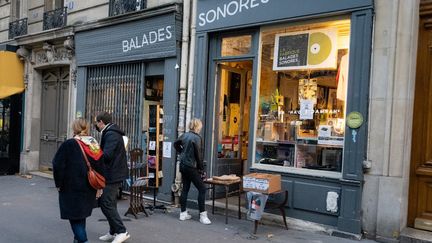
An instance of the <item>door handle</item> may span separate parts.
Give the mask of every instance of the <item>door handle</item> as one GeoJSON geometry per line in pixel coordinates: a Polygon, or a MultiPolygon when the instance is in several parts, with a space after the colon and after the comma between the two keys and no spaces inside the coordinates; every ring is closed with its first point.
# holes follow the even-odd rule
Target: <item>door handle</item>
{"type": "Polygon", "coordinates": [[[41,140],[46,141],[48,141],[48,136],[49,135],[45,134],[41,136],[41,140]]]}

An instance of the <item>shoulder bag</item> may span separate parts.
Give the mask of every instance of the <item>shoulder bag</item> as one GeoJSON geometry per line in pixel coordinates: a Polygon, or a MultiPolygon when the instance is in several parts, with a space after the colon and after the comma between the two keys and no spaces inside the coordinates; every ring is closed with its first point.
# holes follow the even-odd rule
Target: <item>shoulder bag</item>
{"type": "Polygon", "coordinates": [[[82,147],[81,143],[77,140],[77,142],[81,150],[85,160],[88,168],[88,173],[87,171],[88,176],[88,180],[90,184],[94,189],[99,190],[97,189],[102,189],[104,188],[106,184],[104,176],[103,176],[97,172],[92,168],[90,163],[84,150],[82,147]]]}

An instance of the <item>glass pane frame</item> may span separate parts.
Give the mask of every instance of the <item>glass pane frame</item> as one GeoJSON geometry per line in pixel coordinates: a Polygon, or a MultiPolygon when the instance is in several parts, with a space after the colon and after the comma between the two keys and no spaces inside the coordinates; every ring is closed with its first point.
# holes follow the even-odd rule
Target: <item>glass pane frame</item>
{"type": "Polygon", "coordinates": [[[210,59],[210,62],[219,61],[239,61],[247,59],[254,59],[258,57],[258,47],[260,30],[255,28],[253,29],[244,30],[233,32],[233,31],[221,33],[215,33],[216,44],[217,43],[213,58],[210,59]],[[227,55],[222,55],[222,46],[224,38],[232,38],[241,37],[244,36],[251,36],[251,44],[250,51],[247,53],[236,55],[231,56],[227,55]]]}
{"type": "MultiPolygon", "coordinates": [[[[342,151],[338,152],[331,151],[326,153],[325,157],[340,156],[341,162],[341,168],[339,168],[337,172],[333,171],[324,171],[311,169],[299,168],[269,164],[262,164],[256,163],[257,141],[257,136],[255,135],[251,145],[252,150],[250,158],[251,162],[251,168],[256,169],[287,173],[316,176],[321,176],[331,178],[342,178],[342,174],[344,163],[344,152],[345,146],[342,146],[342,151]]],[[[253,123],[254,128],[251,127],[251,131],[256,132],[259,124],[257,117],[259,113],[259,103],[261,78],[262,60],[262,44],[263,32],[280,28],[284,28],[305,26],[309,24],[318,24],[330,21],[346,20],[350,22],[350,16],[339,16],[335,18],[320,19],[312,21],[308,21],[261,27],[259,32],[258,53],[258,59],[257,57],[258,67],[256,81],[256,86],[257,97],[255,101],[255,110],[254,112],[256,121],[253,123]]],[[[350,24],[350,32],[348,35],[349,39],[348,44],[348,49],[351,48],[352,29],[353,27],[351,22],[350,24]]],[[[347,108],[348,99],[347,99],[344,106],[345,112],[347,108]]],[[[345,132],[344,139],[348,136],[345,132]]],[[[286,144],[283,146],[289,147],[290,145],[286,144]]],[[[333,146],[327,146],[331,150],[333,146]]],[[[288,152],[288,156],[292,156],[290,152],[288,152]]],[[[296,163],[291,161],[288,163],[296,163]]],[[[347,128],[346,132],[348,132],[347,128]]]]}

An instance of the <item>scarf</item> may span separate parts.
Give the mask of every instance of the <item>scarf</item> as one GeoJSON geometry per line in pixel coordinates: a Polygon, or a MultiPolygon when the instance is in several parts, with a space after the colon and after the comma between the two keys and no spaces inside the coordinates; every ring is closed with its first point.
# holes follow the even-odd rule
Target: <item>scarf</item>
{"type": "Polygon", "coordinates": [[[74,138],[78,140],[82,146],[86,154],[95,160],[99,160],[102,157],[103,153],[96,139],[90,136],[80,136],[76,135],[74,138]]]}

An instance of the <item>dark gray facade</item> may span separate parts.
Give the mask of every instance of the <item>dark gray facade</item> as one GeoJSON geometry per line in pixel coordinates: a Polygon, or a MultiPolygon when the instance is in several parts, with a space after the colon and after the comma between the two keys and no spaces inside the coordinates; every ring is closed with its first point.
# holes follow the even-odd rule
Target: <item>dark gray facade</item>
{"type": "MultiPolygon", "coordinates": [[[[163,119],[163,142],[172,143],[177,137],[178,101],[179,71],[178,67],[180,63],[181,18],[180,5],[174,4],[157,10],[157,13],[142,11],[131,16],[124,16],[124,19],[118,18],[105,20],[98,25],[87,28],[82,26],[75,36],[77,64],[77,105],[76,109],[77,115],[86,115],[88,69],[101,68],[107,67],[115,75],[116,65],[140,64],[141,87],[136,92],[139,96],[139,113],[140,120],[136,127],[143,128],[145,118],[143,113],[144,91],[144,83],[147,77],[156,76],[163,77],[163,107],[164,112],[163,119]]],[[[172,201],[172,193],[170,187],[175,177],[175,154],[173,149],[171,156],[162,157],[163,182],[159,189],[158,198],[167,201],[172,201]]],[[[142,130],[137,133],[136,145],[146,151],[145,141],[146,131],[142,130]]],[[[126,100],[134,95],[125,95],[126,100]]],[[[101,88],[108,87],[102,84],[101,88]]],[[[112,96],[105,99],[114,99],[112,96]]]]}
{"type": "MultiPolygon", "coordinates": [[[[251,60],[253,64],[252,76],[253,80],[249,124],[251,128],[256,127],[256,107],[259,87],[257,83],[258,71],[258,41],[261,27],[284,23],[295,23],[300,21],[341,16],[350,16],[351,24],[350,41],[349,78],[350,82],[347,95],[346,114],[355,111],[362,113],[367,122],[368,106],[370,63],[373,17],[373,4],[371,0],[358,1],[328,0],[316,1],[292,0],[288,1],[264,0],[259,1],[211,0],[198,0],[196,57],[195,68],[196,77],[194,87],[194,104],[206,104],[193,107],[193,117],[198,117],[204,119],[205,158],[210,164],[214,159],[215,149],[210,142],[214,137],[213,133],[216,116],[214,108],[216,100],[213,94],[217,93],[214,83],[216,72],[216,62],[226,60],[219,55],[220,37],[232,33],[249,33],[252,37],[252,50],[250,54],[242,56],[239,60],[251,60]]],[[[360,128],[355,130],[357,136],[355,140],[351,139],[353,130],[346,126],[342,173],[339,179],[322,176],[291,173],[281,173],[283,190],[288,190],[289,198],[286,208],[287,216],[317,222],[336,227],[339,231],[361,234],[361,203],[363,180],[362,162],[366,156],[367,136],[367,126],[365,122],[360,128]],[[336,192],[340,195],[338,202],[339,211],[330,213],[326,208],[326,196],[329,191],[336,192]]],[[[248,147],[248,171],[253,172],[276,173],[276,172],[254,169],[252,163],[253,146],[248,147]]],[[[249,135],[249,146],[254,144],[255,135],[249,135]]]]}

